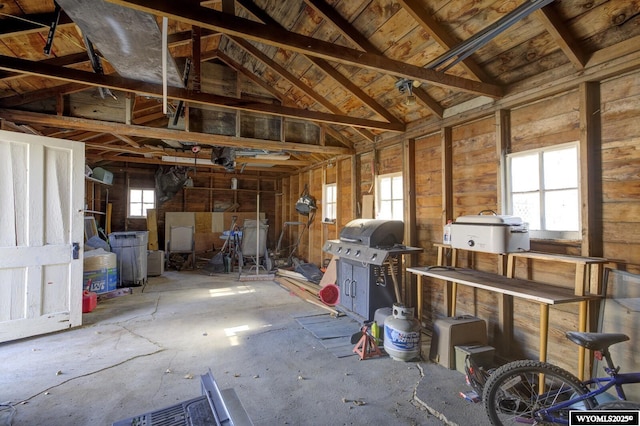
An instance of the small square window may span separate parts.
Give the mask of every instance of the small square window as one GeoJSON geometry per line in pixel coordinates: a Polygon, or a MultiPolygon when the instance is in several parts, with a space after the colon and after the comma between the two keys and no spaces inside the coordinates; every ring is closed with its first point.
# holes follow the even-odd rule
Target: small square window
{"type": "Polygon", "coordinates": [[[377,180],[377,213],[376,217],[379,219],[398,220],[404,220],[403,182],[402,173],[392,174],[379,176],[377,180]]]}
{"type": "Polygon", "coordinates": [[[331,223],[336,221],[337,217],[337,184],[325,184],[323,192],[324,193],[323,200],[323,221],[331,223]]]}
{"type": "Polygon", "coordinates": [[[532,237],[547,239],[580,239],[580,208],[578,143],[572,143],[543,149],[507,155],[508,193],[508,204],[510,213],[521,218],[529,224],[529,230],[532,237]]]}
{"type": "Polygon", "coordinates": [[[155,209],[155,190],[151,189],[129,189],[129,217],[147,217],[147,209],[155,209]]]}

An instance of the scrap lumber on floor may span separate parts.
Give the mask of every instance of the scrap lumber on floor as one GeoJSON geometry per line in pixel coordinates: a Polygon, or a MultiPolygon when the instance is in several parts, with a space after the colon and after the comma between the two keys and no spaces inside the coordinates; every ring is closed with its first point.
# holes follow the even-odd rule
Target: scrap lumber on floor
{"type": "Polygon", "coordinates": [[[310,282],[306,282],[293,278],[282,276],[278,276],[274,279],[279,285],[304,300],[328,311],[333,316],[341,316],[340,312],[332,307],[325,304],[321,301],[318,294],[320,289],[319,285],[310,282]]]}

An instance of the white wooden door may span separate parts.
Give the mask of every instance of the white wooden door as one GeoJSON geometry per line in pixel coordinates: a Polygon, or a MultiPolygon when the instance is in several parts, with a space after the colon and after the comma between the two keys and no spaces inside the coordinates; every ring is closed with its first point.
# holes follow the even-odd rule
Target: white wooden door
{"type": "Polygon", "coordinates": [[[4,131],[0,131],[0,343],[60,330],[81,325],[82,313],[82,262],[84,175],[84,147],[81,143],[4,131]]]}

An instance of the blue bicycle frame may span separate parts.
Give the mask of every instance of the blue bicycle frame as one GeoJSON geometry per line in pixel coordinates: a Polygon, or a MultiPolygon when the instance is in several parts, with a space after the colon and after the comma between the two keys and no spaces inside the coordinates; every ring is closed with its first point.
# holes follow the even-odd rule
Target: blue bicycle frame
{"type": "MultiPolygon", "coordinates": [[[[640,372],[636,373],[619,373],[611,368],[605,367],[605,371],[609,374],[609,377],[597,377],[583,382],[588,388],[595,384],[595,389],[583,395],[578,396],[562,403],[538,411],[534,414],[534,418],[541,418],[546,421],[550,421],[561,424],[568,424],[568,420],[565,418],[554,417],[553,413],[559,410],[570,408],[590,398],[594,398],[615,386],[617,395],[620,400],[626,400],[626,396],[622,387],[624,384],[640,383],[640,372]]],[[[546,396],[543,393],[542,397],[546,396]]]]}

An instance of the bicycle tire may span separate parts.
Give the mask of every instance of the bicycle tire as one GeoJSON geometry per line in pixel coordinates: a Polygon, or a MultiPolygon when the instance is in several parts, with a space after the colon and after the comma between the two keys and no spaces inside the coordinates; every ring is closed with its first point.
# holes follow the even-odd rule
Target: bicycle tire
{"type": "Polygon", "coordinates": [[[631,401],[622,400],[618,401],[613,401],[601,404],[594,408],[597,410],[640,410],[640,403],[631,401]]]}
{"type": "MultiPolygon", "coordinates": [[[[554,417],[559,418],[561,422],[555,423],[542,416],[538,411],[570,399],[578,395],[583,395],[589,392],[586,386],[575,376],[562,368],[545,362],[529,360],[513,361],[501,367],[491,374],[483,390],[483,399],[485,410],[493,426],[501,426],[526,423],[535,424],[568,424],[569,408],[553,413],[554,417]],[[538,395],[538,390],[540,373],[544,374],[546,392],[542,395],[538,395]]],[[[595,398],[588,398],[582,402],[582,409],[590,409],[596,405],[595,398]]]]}

